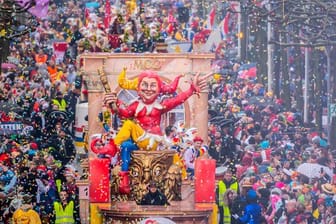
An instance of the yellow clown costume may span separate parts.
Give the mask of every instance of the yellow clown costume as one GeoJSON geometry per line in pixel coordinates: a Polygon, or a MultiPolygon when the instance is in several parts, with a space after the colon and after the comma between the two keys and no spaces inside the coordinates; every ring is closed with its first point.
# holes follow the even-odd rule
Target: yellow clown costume
{"type": "Polygon", "coordinates": [[[13,223],[16,224],[41,224],[41,221],[39,216],[37,212],[32,209],[30,209],[27,211],[26,211],[22,209],[19,209],[15,211],[13,215],[13,223]]]}

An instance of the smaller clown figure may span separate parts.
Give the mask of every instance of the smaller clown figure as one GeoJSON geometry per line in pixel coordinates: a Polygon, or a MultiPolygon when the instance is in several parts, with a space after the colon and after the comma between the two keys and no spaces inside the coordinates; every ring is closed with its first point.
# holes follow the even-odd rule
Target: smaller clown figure
{"type": "Polygon", "coordinates": [[[183,156],[187,170],[188,175],[190,179],[193,179],[194,176],[195,164],[196,159],[200,156],[203,156],[207,151],[206,147],[202,145],[203,143],[203,139],[200,137],[198,136],[197,135],[186,149],[185,152],[183,156]]]}

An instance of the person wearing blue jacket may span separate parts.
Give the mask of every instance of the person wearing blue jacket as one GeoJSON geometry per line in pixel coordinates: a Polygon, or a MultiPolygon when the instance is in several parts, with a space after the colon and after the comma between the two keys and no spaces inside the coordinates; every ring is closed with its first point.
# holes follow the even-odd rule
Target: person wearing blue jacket
{"type": "Polygon", "coordinates": [[[7,195],[14,190],[17,181],[17,177],[15,174],[9,167],[2,163],[0,163],[0,183],[1,187],[0,192],[0,199],[6,198],[7,195]]]}
{"type": "Polygon", "coordinates": [[[244,210],[244,215],[241,217],[235,217],[240,220],[241,223],[252,224],[260,224],[262,223],[261,206],[258,204],[257,199],[257,194],[255,190],[251,189],[247,192],[246,198],[247,202],[247,204],[244,210]]]}

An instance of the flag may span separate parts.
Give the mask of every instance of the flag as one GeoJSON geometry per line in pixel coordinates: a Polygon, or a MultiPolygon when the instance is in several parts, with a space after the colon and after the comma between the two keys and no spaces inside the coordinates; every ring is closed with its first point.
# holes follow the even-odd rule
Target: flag
{"type": "Polygon", "coordinates": [[[222,33],[224,36],[228,35],[229,31],[229,27],[230,15],[232,13],[228,12],[227,13],[223,20],[222,33]]]}
{"type": "Polygon", "coordinates": [[[28,11],[35,16],[42,19],[42,18],[46,18],[48,14],[49,2],[49,0],[36,0],[36,5],[30,9],[28,11]]]}
{"type": "Polygon", "coordinates": [[[84,127],[76,127],[75,130],[75,141],[78,142],[84,142],[84,127]]]}
{"type": "Polygon", "coordinates": [[[104,23],[105,29],[108,29],[111,19],[111,7],[110,0],[106,0],[105,4],[105,8],[104,23]]]}
{"type": "Polygon", "coordinates": [[[230,3],[230,7],[232,11],[232,12],[239,13],[240,9],[240,3],[238,2],[232,2],[230,3]]]}
{"type": "Polygon", "coordinates": [[[238,19],[234,17],[237,13],[235,12],[239,12],[239,8],[240,6],[238,3],[234,2],[233,1],[230,5],[230,7],[231,11],[227,11],[227,12],[224,18],[221,23],[221,33],[223,37],[223,39],[231,32],[233,31],[231,30],[230,29],[230,24],[232,28],[233,25],[234,27],[234,22],[238,19]],[[233,11],[234,13],[231,12],[233,11]],[[230,23],[231,21],[231,24],[230,23]]]}
{"type": "Polygon", "coordinates": [[[239,9],[240,6],[239,3],[233,2],[230,5],[231,10],[235,13],[232,13],[228,11],[225,17],[215,29],[212,28],[212,31],[205,44],[203,50],[206,52],[211,52],[218,47],[218,44],[223,40],[227,40],[227,37],[229,33],[234,31],[229,29],[231,28],[229,27],[235,27],[235,22],[237,19],[236,15],[238,15],[239,9]]]}
{"type": "Polygon", "coordinates": [[[87,27],[90,21],[90,10],[87,8],[85,8],[85,27],[87,27]]]}
{"type": "Polygon", "coordinates": [[[190,41],[185,41],[179,42],[181,41],[169,41],[167,47],[168,53],[183,53],[190,52],[192,48],[192,42],[190,41]]]}
{"type": "Polygon", "coordinates": [[[223,20],[217,28],[213,30],[212,31],[205,43],[203,48],[204,52],[210,52],[214,50],[218,45],[222,39],[221,28],[223,25],[223,20]]]}
{"type": "Polygon", "coordinates": [[[214,5],[210,12],[207,19],[207,28],[209,29],[213,29],[214,24],[216,15],[216,8],[214,5]]]}
{"type": "MultiPolygon", "coordinates": [[[[36,0],[35,2],[35,6],[31,7],[28,11],[30,13],[38,18],[39,18],[43,19],[47,17],[49,5],[49,0],[36,0]]],[[[16,2],[20,5],[24,7],[28,5],[30,0],[16,0],[16,2]]]]}

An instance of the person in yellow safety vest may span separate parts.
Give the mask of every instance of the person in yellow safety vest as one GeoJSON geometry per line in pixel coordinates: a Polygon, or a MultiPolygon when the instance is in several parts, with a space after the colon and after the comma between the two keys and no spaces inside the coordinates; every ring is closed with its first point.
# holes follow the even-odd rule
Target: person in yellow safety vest
{"type": "MultiPolygon", "coordinates": [[[[224,217],[229,214],[224,214],[224,195],[229,188],[238,194],[239,194],[239,186],[237,180],[233,176],[232,170],[228,169],[224,172],[224,176],[222,181],[221,179],[218,183],[218,186],[216,190],[216,202],[218,206],[219,214],[219,224],[226,224],[231,223],[229,217],[224,217]]],[[[228,212],[227,210],[226,213],[228,212]]]]}
{"type": "Polygon", "coordinates": [[[233,190],[229,189],[227,189],[224,195],[223,204],[223,212],[224,218],[223,223],[226,224],[231,224],[231,207],[233,206],[234,202],[234,201],[237,197],[237,193],[233,190]]]}
{"type": "Polygon", "coordinates": [[[66,111],[67,107],[67,103],[65,99],[64,100],[62,92],[59,91],[58,93],[57,91],[56,98],[52,100],[53,110],[66,111]]]}
{"type": "Polygon", "coordinates": [[[59,195],[60,201],[55,201],[54,204],[54,223],[57,224],[80,224],[80,218],[75,209],[74,201],[73,200],[69,200],[69,195],[64,187],[62,187],[61,192],[60,190],[59,195]]]}

